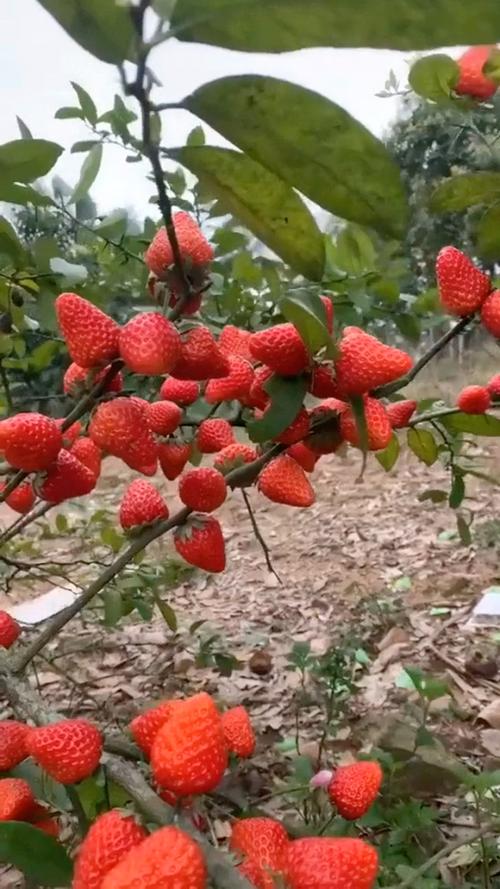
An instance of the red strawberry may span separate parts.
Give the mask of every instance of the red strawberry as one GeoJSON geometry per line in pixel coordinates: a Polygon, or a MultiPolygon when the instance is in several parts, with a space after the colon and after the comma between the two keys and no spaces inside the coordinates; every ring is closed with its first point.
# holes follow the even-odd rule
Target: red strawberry
{"type": "MultiPolygon", "coordinates": [[[[179,211],[172,217],[182,259],[189,267],[194,266],[206,265],[213,260],[213,249],[202,233],[196,221],[185,211],[179,211]]],[[[145,255],[145,260],[148,267],[159,279],[165,278],[169,269],[174,263],[174,256],[166,228],[159,228],[145,255]]]]}
{"type": "Polygon", "coordinates": [[[265,383],[273,376],[273,371],[266,365],[255,370],[253,382],[251,384],[247,400],[248,406],[257,408],[264,410],[268,404],[270,399],[268,394],[264,388],[265,383]]]}
{"type": "Polygon", "coordinates": [[[148,836],[146,832],[131,816],[127,817],[117,810],[111,810],[99,816],[91,826],[78,852],[75,865],[72,889],[101,889],[103,879],[126,855],[133,847],[137,846],[148,836]]]}
{"type": "Polygon", "coordinates": [[[116,322],[90,302],[74,293],[63,293],[55,301],[56,314],[60,330],[66,342],[71,359],[82,368],[89,368],[108,363],[119,356],[119,335],[120,329],[116,322]]]}
{"type": "Polygon", "coordinates": [[[179,703],[175,700],[168,700],[150,708],[132,720],[129,726],[130,731],[136,743],[149,759],[152,745],[159,730],[171,716],[175,707],[179,703]]]}
{"type": "Polygon", "coordinates": [[[182,410],[178,405],[171,401],[164,400],[148,404],[146,410],[146,416],[147,422],[151,430],[158,435],[163,436],[167,436],[173,433],[178,427],[182,417],[182,410]]]}
{"type": "MultiPolygon", "coordinates": [[[[23,482],[9,495],[7,497],[5,501],[13,510],[21,514],[25,514],[29,512],[33,506],[35,501],[35,495],[31,482],[23,482]]],[[[6,487],[5,483],[0,483],[0,493],[6,487]]]]}
{"type": "Polygon", "coordinates": [[[348,820],[355,820],[363,816],[371,807],[379,793],[383,778],[383,773],[378,761],[362,761],[339,767],[335,772],[332,780],[328,787],[328,791],[331,802],[335,805],[340,815],[348,820]]]}
{"type": "MultiPolygon", "coordinates": [[[[65,372],[63,380],[63,389],[64,393],[76,396],[89,391],[107,375],[110,367],[106,367],[96,373],[88,368],[83,368],[73,362],[65,372]]],[[[122,390],[123,386],[123,376],[121,372],[117,372],[108,383],[104,391],[109,392],[118,392],[122,390]]]]}
{"type": "Polygon", "coordinates": [[[220,715],[211,697],[203,692],[178,703],[169,719],[159,730],[153,742],[151,754],[151,766],[155,781],[160,787],[171,791],[180,797],[209,792],[219,784],[227,765],[227,752],[220,715]]]}
{"type": "Polygon", "coordinates": [[[483,414],[491,407],[491,398],[489,390],[483,386],[471,385],[462,389],[457,398],[457,407],[462,411],[469,414],[483,414]]]}
{"type": "Polygon", "coordinates": [[[495,375],[488,381],[487,388],[492,398],[496,400],[500,398],[500,374],[495,375]]]}
{"type": "Polygon", "coordinates": [[[255,750],[256,740],[250,719],[247,710],[242,706],[238,706],[228,710],[222,714],[221,720],[225,739],[228,750],[233,753],[242,758],[248,758],[252,756],[255,750]]]}
{"type": "Polygon", "coordinates": [[[199,398],[200,390],[199,383],[192,380],[180,380],[170,376],[163,383],[159,393],[161,398],[176,403],[181,406],[188,406],[193,403],[199,398]]]}
{"type": "Polygon", "coordinates": [[[252,362],[252,358],[249,347],[249,341],[251,334],[249,331],[238,328],[232,325],[226,325],[221,332],[218,342],[220,350],[226,355],[232,355],[240,357],[252,362]]]}
{"type": "Polygon", "coordinates": [[[198,449],[201,453],[215,453],[234,443],[234,437],[233,428],[227,420],[215,418],[205,420],[201,422],[198,428],[196,441],[198,449]]]}
{"type": "Polygon", "coordinates": [[[483,45],[470,47],[457,61],[460,72],[460,77],[454,88],[459,95],[467,95],[479,100],[486,100],[492,97],[497,89],[497,84],[483,73],[483,69],[496,45],[483,45]]]}
{"type": "Polygon", "coordinates": [[[121,527],[126,531],[136,531],[141,529],[145,526],[153,524],[162,519],[168,518],[169,512],[167,506],[162,497],[152,483],[146,480],[136,479],[126,488],[120,505],[119,516],[121,527]]]}
{"type": "Polygon", "coordinates": [[[27,751],[49,775],[62,784],[74,784],[91,775],[99,765],[103,744],[101,733],[93,724],[83,719],[67,719],[31,730],[27,738],[27,751]]]}
{"type": "Polygon", "coordinates": [[[102,456],[100,448],[95,443],[92,439],[84,436],[78,439],[70,449],[72,455],[91,471],[97,480],[100,476],[102,456]]]}
{"type": "Polygon", "coordinates": [[[322,295],[320,298],[325,308],[327,320],[327,328],[330,335],[333,331],[334,313],[334,307],[333,302],[331,297],[322,295]]]}
{"type": "Polygon", "coordinates": [[[340,427],[340,416],[347,408],[347,404],[339,399],[331,397],[326,399],[319,405],[310,411],[310,422],[312,431],[307,440],[307,447],[318,456],[336,452],[344,441],[340,427]]]}
{"type": "MultiPolygon", "coordinates": [[[[377,399],[366,397],[364,401],[364,408],[368,439],[367,446],[368,450],[374,451],[384,449],[392,438],[392,426],[384,405],[377,399]]],[[[343,438],[354,447],[360,447],[360,435],[353,412],[350,407],[340,414],[340,430],[343,438]]]]}
{"type": "Polygon", "coordinates": [[[55,504],[90,493],[96,485],[96,477],[92,471],[82,463],[69,451],[62,449],[59,453],[55,462],[49,469],[38,487],[39,496],[44,500],[55,504]]]}
{"type": "MultiPolygon", "coordinates": [[[[242,863],[237,866],[239,873],[247,879],[251,886],[253,886],[257,889],[268,889],[269,885],[269,875],[265,873],[261,867],[253,860],[247,857],[242,863]]],[[[272,885],[272,889],[275,889],[273,881],[272,885]]]]}
{"type": "Polygon", "coordinates": [[[486,330],[496,338],[500,338],[500,290],[494,290],[487,296],[482,305],[481,310],[481,321],[486,330]]]}
{"type": "Polygon", "coordinates": [[[205,389],[204,397],[208,403],[213,404],[226,400],[239,399],[243,399],[247,397],[254,377],[254,373],[252,367],[249,362],[242,358],[230,354],[227,358],[229,366],[229,371],[228,375],[222,378],[210,379],[205,389]]]}
{"type": "Polygon", "coordinates": [[[0,822],[5,821],[24,821],[29,820],[30,815],[36,803],[33,794],[29,785],[25,780],[17,778],[4,778],[0,780],[0,822]]]}
{"type": "Polygon", "coordinates": [[[466,316],[475,312],[481,307],[491,289],[491,282],[489,276],[479,270],[464,253],[452,246],[446,246],[439,252],[436,262],[436,274],[441,302],[446,311],[456,316],[466,316]]]}
{"type": "Polygon", "coordinates": [[[5,720],[0,722],[0,771],[7,771],[13,768],[28,756],[26,746],[27,736],[30,731],[29,726],[14,720],[5,720]]]}
{"type": "Polygon", "coordinates": [[[343,398],[367,393],[371,390],[391,382],[405,375],[412,368],[413,360],[410,355],[402,350],[386,345],[373,336],[356,327],[347,327],[344,331],[339,347],[340,356],[335,363],[335,367],[338,395],[343,398]]]}
{"type": "Polygon", "coordinates": [[[30,822],[35,827],[53,838],[58,839],[60,834],[60,824],[58,819],[54,817],[46,817],[30,822]]]}
{"type": "Polygon", "coordinates": [[[5,459],[15,468],[27,472],[37,471],[46,469],[56,458],[62,446],[62,436],[56,421],[37,412],[31,413],[21,413],[0,421],[0,450],[4,452],[5,459]]]}
{"type": "Polygon", "coordinates": [[[290,889],[370,889],[374,886],[378,871],[378,857],[376,849],[358,838],[307,837],[292,841],[288,847],[287,870],[287,878],[290,889]]]}
{"type": "Polygon", "coordinates": [[[169,826],[157,830],[141,843],[130,850],[104,878],[100,889],[175,889],[205,889],[207,880],[205,863],[201,850],[195,841],[177,827],[169,826]]]}
{"type": "Polygon", "coordinates": [[[254,359],[266,365],[278,374],[285,376],[294,376],[302,373],[309,366],[310,360],[305,345],[295,327],[290,323],[283,323],[251,335],[249,342],[250,351],[254,359]]]}
{"type": "Polygon", "coordinates": [[[194,515],[183,525],[176,529],[174,533],[174,544],[177,551],[185,561],[194,566],[207,571],[218,573],[224,571],[226,564],[224,541],[220,524],[216,519],[210,516],[194,515]]]}
{"type": "Polygon", "coordinates": [[[324,398],[335,397],[338,392],[334,367],[331,363],[324,363],[319,365],[314,366],[309,390],[316,398],[324,398]]]}
{"type": "Polygon", "coordinates": [[[18,638],[21,632],[21,628],[15,619],[10,616],[6,611],[0,610],[0,647],[7,649],[11,647],[18,638]]]}
{"type": "Polygon", "coordinates": [[[417,408],[417,402],[414,400],[404,400],[385,405],[386,411],[393,429],[405,428],[417,408]]]}
{"type": "Polygon", "coordinates": [[[179,379],[194,381],[228,376],[229,371],[229,363],[220,350],[211,332],[206,327],[200,326],[188,331],[183,339],[180,357],[174,368],[174,376],[179,379]]]}
{"type": "Polygon", "coordinates": [[[182,472],[192,453],[192,445],[187,443],[171,441],[158,444],[158,453],[161,469],[167,479],[172,480],[176,479],[182,472]]]}
{"type": "Polygon", "coordinates": [[[278,436],[274,440],[284,444],[291,445],[299,441],[308,435],[310,427],[310,419],[309,414],[305,408],[301,408],[298,414],[289,426],[278,436]]]}
{"type": "Polygon", "coordinates": [[[55,419],[55,421],[61,431],[63,438],[63,448],[70,449],[72,444],[79,438],[83,430],[82,424],[78,421],[77,421],[70,425],[67,429],[63,430],[62,427],[65,421],[65,418],[55,419]]]}
{"type": "Polygon", "coordinates": [[[89,428],[89,435],[96,444],[105,451],[121,459],[131,468],[152,476],[156,470],[158,454],[158,447],[146,422],[145,411],[140,399],[134,398],[118,397],[112,401],[101,403],[92,416],[89,428]]]}
{"type": "Polygon", "coordinates": [[[226,498],[227,490],[226,483],[223,475],[214,468],[206,467],[192,468],[181,477],[179,484],[179,496],[183,504],[194,510],[202,512],[211,512],[220,507],[226,498]]]}
{"type": "Polygon", "coordinates": [[[287,449],[286,453],[296,461],[301,466],[304,471],[311,473],[314,469],[318,459],[319,459],[319,455],[313,452],[307,445],[302,442],[297,442],[287,449]]]}
{"type": "Polygon", "coordinates": [[[295,460],[288,455],[284,454],[271,460],[260,474],[258,481],[258,487],[262,494],[272,501],[285,504],[290,506],[305,507],[311,506],[315,500],[314,492],[303,470],[295,460]]]}
{"type": "Polygon", "coordinates": [[[260,873],[259,880],[264,889],[274,889],[276,884],[273,879],[273,874],[280,875],[285,873],[287,860],[287,852],[289,844],[288,836],[285,829],[279,822],[267,817],[255,817],[237,821],[233,826],[230,842],[231,850],[242,853],[246,856],[245,860],[250,861],[258,865],[260,873]]]}
{"type": "Polygon", "coordinates": [[[257,453],[253,447],[239,442],[233,442],[220,450],[216,455],[214,459],[214,468],[225,474],[236,468],[252,462],[257,459],[257,453]]]}
{"type": "Polygon", "coordinates": [[[160,375],[168,373],[173,369],[181,354],[181,342],[179,334],[174,325],[161,314],[144,312],[137,315],[128,322],[122,329],[120,333],[119,344],[121,357],[129,368],[135,373],[150,375],[160,375]]]}

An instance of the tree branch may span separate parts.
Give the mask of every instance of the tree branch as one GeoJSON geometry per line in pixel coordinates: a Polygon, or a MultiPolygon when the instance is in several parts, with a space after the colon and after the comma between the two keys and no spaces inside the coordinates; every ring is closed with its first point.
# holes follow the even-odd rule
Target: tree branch
{"type": "Polygon", "coordinates": [[[54,505],[53,503],[42,501],[33,507],[31,511],[25,515],[21,516],[8,528],[0,536],[0,546],[8,542],[25,528],[48,512],[54,505]]]}
{"type": "Polygon", "coordinates": [[[246,490],[242,487],[241,491],[245,503],[255,536],[263,551],[268,569],[277,579],[282,586],[283,582],[273,566],[272,563],[269,549],[260,531],[246,490]]]}

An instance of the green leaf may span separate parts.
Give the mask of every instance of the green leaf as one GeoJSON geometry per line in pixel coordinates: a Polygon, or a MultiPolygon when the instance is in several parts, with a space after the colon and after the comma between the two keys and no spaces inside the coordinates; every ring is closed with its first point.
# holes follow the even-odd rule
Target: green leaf
{"type": "Polygon", "coordinates": [[[461,543],[465,546],[470,546],[472,542],[472,538],[469,525],[465,519],[462,515],[458,514],[457,517],[457,529],[460,539],[461,543]]]}
{"type": "Polygon", "coordinates": [[[205,134],[203,129],[200,125],[191,130],[187,138],[187,147],[199,147],[205,145],[205,134]]]}
{"type": "Polygon", "coordinates": [[[55,520],[56,529],[63,534],[67,532],[69,527],[67,518],[64,514],[58,513],[55,520]]]}
{"type": "Polygon", "coordinates": [[[107,627],[112,627],[118,624],[123,614],[123,602],[121,590],[116,587],[108,587],[102,595],[104,606],[104,621],[107,627]]]}
{"type": "Polygon", "coordinates": [[[396,314],[394,318],[396,326],[403,336],[415,343],[419,341],[421,334],[421,327],[419,319],[414,314],[404,313],[401,312],[396,314]]]}
{"type": "Polygon", "coordinates": [[[453,477],[453,482],[449,497],[449,507],[456,510],[461,504],[465,496],[465,485],[463,477],[461,473],[455,473],[453,477]]]}
{"type": "Polygon", "coordinates": [[[264,442],[272,439],[279,435],[292,423],[302,406],[308,385],[305,377],[286,378],[275,375],[263,386],[271,399],[271,404],[262,419],[250,422],[247,426],[247,432],[253,442],[264,442]]]}
{"type": "Polygon", "coordinates": [[[407,437],[408,446],[418,458],[428,466],[430,466],[438,459],[438,448],[435,440],[432,434],[429,430],[423,429],[412,428],[408,430],[407,437]]]}
{"type": "Polygon", "coordinates": [[[326,349],[325,356],[334,358],[335,352],[335,346],[327,327],[327,317],[325,308],[319,296],[311,293],[299,291],[283,298],[279,303],[279,308],[285,319],[294,324],[306,346],[311,357],[322,348],[326,349]]]}
{"type": "Polygon", "coordinates": [[[479,436],[496,437],[500,436],[500,419],[492,415],[485,414],[479,415],[475,415],[459,412],[440,418],[440,422],[450,431],[456,433],[460,432],[473,434],[479,436]]]}
{"type": "Polygon", "coordinates": [[[8,220],[0,216],[0,254],[7,256],[16,264],[21,264],[24,257],[24,249],[14,229],[8,220]]]}
{"type": "Polygon", "coordinates": [[[38,1],[49,12],[77,43],[102,61],[115,64],[131,58],[134,44],[134,29],[128,4],[119,3],[113,0],[45,0],[38,1]]]}
{"type": "Polygon", "coordinates": [[[0,861],[11,865],[22,871],[27,878],[38,884],[51,887],[61,887],[71,885],[73,869],[71,861],[62,845],[42,831],[27,823],[11,821],[0,823],[0,861]]]}
{"type": "Polygon", "coordinates": [[[98,113],[94,101],[85,89],[77,83],[73,81],[71,81],[73,88],[77,94],[82,112],[85,119],[94,126],[96,124],[98,117],[98,113]]]}
{"type": "Polygon", "coordinates": [[[497,261],[500,257],[500,204],[495,204],[486,211],[477,225],[475,232],[476,241],[478,250],[481,257],[487,261],[497,261]]]}
{"type": "Polygon", "coordinates": [[[39,192],[29,185],[23,185],[10,182],[5,182],[0,179],[0,201],[4,201],[9,203],[25,205],[32,204],[35,206],[46,206],[53,205],[53,201],[50,197],[39,192]]]}
{"type": "Polygon", "coordinates": [[[198,176],[203,187],[215,197],[229,213],[233,214],[251,231],[297,272],[312,280],[321,280],[324,266],[324,242],[313,216],[301,199],[282,179],[244,154],[224,148],[201,146],[178,149],[170,154],[198,176]]]}
{"type": "Polygon", "coordinates": [[[23,120],[17,114],[16,117],[17,123],[22,139],[32,139],[33,137],[31,132],[29,128],[23,120]]]}
{"type": "Polygon", "coordinates": [[[177,0],[170,28],[180,40],[212,44],[238,50],[258,52],[285,52],[313,46],[364,47],[399,49],[405,51],[456,45],[489,44],[500,41],[500,10],[496,0],[477,0],[472,16],[470,6],[451,0],[428,0],[416,3],[410,0],[341,0],[218,0],[177,0]]]}
{"type": "Polygon", "coordinates": [[[106,525],[101,532],[101,540],[104,545],[110,547],[115,554],[120,550],[124,542],[124,537],[120,534],[117,531],[112,525],[106,525]]]}
{"type": "Polygon", "coordinates": [[[83,162],[79,180],[71,196],[71,202],[75,203],[88,195],[89,190],[97,177],[100,167],[103,153],[102,144],[98,144],[92,148],[83,162]]]}
{"type": "Polygon", "coordinates": [[[415,746],[418,747],[427,746],[431,746],[435,744],[435,739],[431,732],[424,726],[420,726],[417,730],[415,738],[415,746]]]}
{"type": "Polygon", "coordinates": [[[431,502],[436,504],[445,502],[448,498],[449,494],[445,491],[437,489],[430,489],[420,494],[417,498],[419,502],[431,501],[431,502]]]}
{"type": "Polygon", "coordinates": [[[369,235],[359,226],[350,224],[346,226],[339,234],[334,249],[336,264],[349,274],[355,277],[360,276],[369,271],[374,270],[377,260],[375,247],[369,235]]]}
{"type": "Polygon", "coordinates": [[[71,149],[71,153],[87,152],[91,150],[94,146],[100,144],[100,140],[95,139],[93,140],[88,140],[78,141],[72,145],[71,149]]]}
{"type": "Polygon", "coordinates": [[[461,212],[471,207],[486,203],[490,204],[500,199],[500,173],[484,171],[478,171],[455,176],[444,180],[432,193],[429,204],[431,211],[435,213],[450,212],[461,212]]]}
{"type": "Polygon", "coordinates": [[[175,633],[178,627],[178,623],[176,614],[172,607],[167,603],[163,601],[156,591],[153,591],[153,595],[155,602],[165,622],[171,631],[175,633]]]}
{"type": "Polygon", "coordinates": [[[375,457],[386,472],[390,471],[396,463],[400,453],[400,447],[399,440],[396,434],[393,435],[389,443],[384,450],[376,452],[375,457]]]}
{"type": "Polygon", "coordinates": [[[460,76],[460,72],[457,62],[447,55],[443,54],[432,54],[419,59],[412,65],[409,75],[409,82],[414,91],[420,96],[438,103],[449,101],[452,91],[458,82],[460,76]]]}
{"type": "Polygon", "coordinates": [[[56,111],[54,117],[61,120],[68,119],[84,119],[83,113],[80,107],[74,106],[63,106],[56,111]]]}
{"type": "Polygon", "coordinates": [[[29,182],[47,174],[52,168],[63,150],[58,144],[46,140],[36,139],[29,140],[16,140],[0,145],[0,181],[23,182],[29,182]]]}
{"type": "Polygon", "coordinates": [[[407,203],[398,167],[383,144],[346,111],[326,98],[303,87],[269,77],[246,75],[225,78],[206,84],[184,100],[183,106],[206,122],[251,157],[327,210],[346,219],[373,227],[385,234],[400,236],[406,227],[407,203]]]}

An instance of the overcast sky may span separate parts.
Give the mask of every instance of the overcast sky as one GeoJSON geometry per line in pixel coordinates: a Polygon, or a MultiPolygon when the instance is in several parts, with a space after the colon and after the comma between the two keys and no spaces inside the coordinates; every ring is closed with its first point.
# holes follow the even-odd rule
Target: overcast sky
{"type": "MultiPolygon", "coordinates": [[[[60,106],[77,104],[70,80],[77,81],[90,92],[101,113],[112,106],[113,94],[120,90],[115,68],[97,60],[77,45],[36,0],[0,0],[0,33],[2,37],[2,112],[0,116],[0,143],[19,137],[15,114],[23,118],[35,136],[53,139],[68,149],[74,141],[91,137],[81,122],[70,120],[54,120],[54,113],[60,106]]],[[[340,104],[378,135],[382,134],[397,112],[397,98],[376,98],[375,93],[383,89],[391,67],[402,82],[406,82],[408,57],[401,53],[387,51],[315,49],[279,55],[247,54],[210,47],[172,41],[157,49],[152,58],[152,66],[163,85],[154,96],[159,101],[177,101],[205,82],[231,74],[254,73],[268,74],[301,84],[323,94],[340,104]]],[[[134,206],[139,215],[147,208],[148,189],[139,165],[126,165],[123,151],[109,146],[92,194],[102,212],[118,206],[134,206]]],[[[180,144],[196,122],[187,112],[173,111],[163,116],[164,143],[171,145],[180,144]]],[[[59,160],[56,171],[72,184],[76,181],[84,154],[71,155],[68,150],[59,160]]],[[[214,133],[211,141],[221,141],[214,133]]]]}

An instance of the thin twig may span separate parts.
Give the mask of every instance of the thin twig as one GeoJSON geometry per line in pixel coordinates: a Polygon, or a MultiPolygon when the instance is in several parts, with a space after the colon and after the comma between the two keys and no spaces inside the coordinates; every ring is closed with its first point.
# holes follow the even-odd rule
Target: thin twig
{"type": "Polygon", "coordinates": [[[27,527],[33,522],[45,515],[54,505],[52,503],[41,501],[33,507],[31,511],[25,515],[17,519],[0,537],[0,546],[8,542],[19,533],[27,527]]]}
{"type": "Polygon", "coordinates": [[[253,511],[247,491],[243,487],[241,491],[248,513],[255,536],[263,551],[268,569],[277,579],[281,585],[283,585],[283,581],[273,567],[269,549],[258,526],[255,515],[253,511]]]}
{"type": "Polygon", "coordinates": [[[454,851],[463,846],[468,845],[487,835],[498,831],[498,824],[490,823],[479,828],[464,837],[456,838],[448,843],[440,850],[405,878],[401,883],[388,887],[388,889],[407,889],[415,883],[429,870],[454,851]]]}

